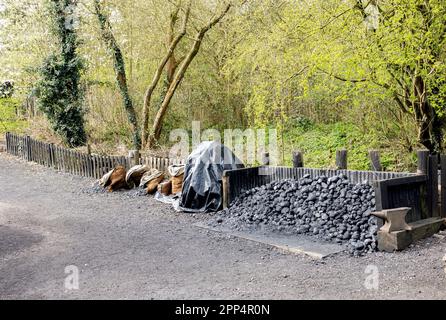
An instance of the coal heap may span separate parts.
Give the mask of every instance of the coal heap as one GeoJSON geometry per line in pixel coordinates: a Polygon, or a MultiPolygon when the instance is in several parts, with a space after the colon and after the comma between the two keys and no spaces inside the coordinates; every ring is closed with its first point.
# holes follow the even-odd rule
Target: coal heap
{"type": "Polygon", "coordinates": [[[377,246],[376,239],[377,230],[376,219],[371,214],[375,209],[375,197],[373,188],[367,184],[351,184],[345,175],[339,175],[331,177],[319,176],[313,178],[309,175],[305,175],[300,180],[290,179],[273,182],[247,191],[240,196],[226,209],[217,214],[212,224],[222,224],[233,229],[242,230],[254,230],[258,229],[275,231],[285,233],[311,235],[327,241],[346,245],[348,252],[356,256],[375,251],[377,246]]]}

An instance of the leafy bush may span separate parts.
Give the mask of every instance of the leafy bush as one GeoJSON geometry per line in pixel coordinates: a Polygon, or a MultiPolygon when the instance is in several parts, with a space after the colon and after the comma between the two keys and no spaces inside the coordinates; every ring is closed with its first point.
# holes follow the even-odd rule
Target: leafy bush
{"type": "Polygon", "coordinates": [[[0,98],[0,119],[4,120],[10,120],[15,119],[16,115],[15,109],[19,106],[19,102],[17,99],[11,98],[0,98]]]}
{"type": "Polygon", "coordinates": [[[51,55],[44,63],[40,70],[41,80],[38,85],[39,107],[49,119],[54,131],[60,135],[68,145],[76,147],[86,143],[86,136],[83,123],[84,122],[83,115],[81,93],[78,86],[79,76],[79,71],[81,67],[81,62],[76,59],[67,62],[63,57],[56,55],[51,55]]]}
{"type": "Polygon", "coordinates": [[[0,133],[3,134],[6,132],[14,132],[21,133],[26,126],[27,122],[24,120],[17,119],[16,111],[20,104],[18,100],[13,98],[0,98],[0,133]]]}
{"type": "Polygon", "coordinates": [[[50,9],[55,21],[54,31],[59,38],[60,52],[49,56],[44,62],[40,70],[41,79],[37,86],[37,91],[39,99],[39,107],[45,114],[49,120],[55,132],[59,134],[70,147],[76,147],[86,144],[86,133],[84,128],[83,101],[83,93],[80,87],[80,78],[83,67],[83,63],[76,53],[77,44],[76,33],[74,29],[66,24],[67,15],[66,17],[67,8],[74,3],[68,0],[50,1],[50,9]]]}
{"type": "Polygon", "coordinates": [[[299,116],[293,119],[296,127],[300,128],[300,129],[305,131],[309,130],[314,127],[314,122],[307,118],[305,117],[299,116]]]}

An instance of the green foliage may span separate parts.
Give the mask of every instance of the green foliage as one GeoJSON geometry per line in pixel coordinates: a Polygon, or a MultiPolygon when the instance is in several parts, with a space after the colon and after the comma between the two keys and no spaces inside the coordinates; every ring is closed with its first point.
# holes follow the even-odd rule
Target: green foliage
{"type": "Polygon", "coordinates": [[[393,171],[410,170],[414,169],[416,161],[414,157],[414,153],[403,153],[393,148],[389,147],[384,143],[372,132],[365,132],[355,124],[340,122],[332,124],[311,124],[308,120],[296,119],[287,124],[289,129],[285,131],[284,135],[285,145],[284,149],[285,155],[285,163],[290,166],[292,162],[291,155],[293,151],[299,150],[304,152],[304,161],[306,167],[320,168],[335,168],[335,158],[336,150],[344,149],[348,149],[348,168],[354,170],[370,170],[370,162],[368,155],[369,150],[375,149],[380,150],[381,156],[381,162],[385,171],[393,171]]]}
{"type": "MultiPolygon", "coordinates": [[[[420,99],[413,86],[416,76],[421,76],[426,85],[426,97],[436,116],[435,122],[426,121],[432,128],[439,128],[442,136],[446,122],[445,112],[446,88],[445,46],[446,7],[443,0],[344,0],[285,1],[267,0],[250,0],[241,8],[234,8],[224,21],[207,35],[200,53],[192,64],[176,94],[165,120],[161,144],[168,144],[169,131],[176,128],[190,129],[191,121],[200,120],[202,129],[215,128],[221,131],[226,128],[269,127],[280,129],[286,162],[290,164],[291,149],[305,148],[307,164],[317,166],[334,166],[335,148],[348,148],[350,167],[360,169],[368,168],[367,150],[373,148],[381,151],[381,160],[388,170],[409,170],[413,168],[413,151],[421,147],[419,137],[420,125],[429,114],[418,116],[414,107],[420,99]]],[[[103,3],[110,15],[113,32],[122,51],[130,96],[140,122],[143,97],[152,76],[165,52],[171,10],[180,2],[155,0],[108,0],[103,3]]],[[[122,106],[118,88],[114,85],[113,62],[108,57],[92,7],[93,1],[86,1],[78,8],[82,18],[79,24],[79,54],[86,58],[89,67],[83,75],[87,91],[88,112],[85,116],[89,133],[97,144],[132,144],[132,130],[122,106]]],[[[45,23],[48,19],[47,10],[43,10],[42,3],[49,0],[4,0],[8,8],[0,17],[7,22],[7,28],[0,28],[0,78],[17,80],[17,91],[26,91],[26,84],[34,83],[36,76],[32,68],[57,49],[55,35],[48,33],[45,23]]],[[[214,6],[224,1],[193,1],[189,34],[215,12],[214,6]]],[[[158,110],[164,87],[160,85],[155,92],[150,115],[152,121],[158,110]]],[[[175,51],[177,61],[184,57],[193,39],[187,36],[175,51]]],[[[58,52],[57,58],[46,64],[57,73],[64,73],[63,60],[58,52]]],[[[51,86],[59,87],[57,80],[51,86]]]]}
{"type": "Polygon", "coordinates": [[[54,22],[54,31],[57,35],[59,40],[60,50],[58,53],[50,55],[44,62],[40,70],[41,79],[37,85],[37,89],[39,100],[39,106],[48,118],[55,132],[59,134],[69,146],[76,147],[86,144],[86,133],[84,127],[83,111],[82,107],[83,99],[83,93],[80,87],[80,80],[83,63],[76,53],[77,44],[76,33],[72,25],[69,24],[69,20],[68,11],[70,6],[74,6],[74,2],[69,0],[54,0],[49,3],[54,22]]]}
{"type": "Polygon", "coordinates": [[[7,120],[15,119],[16,117],[16,109],[19,107],[20,103],[18,99],[12,98],[0,98],[0,119],[7,120]]]}
{"type": "Polygon", "coordinates": [[[299,116],[292,120],[293,122],[294,120],[294,126],[298,129],[305,132],[311,130],[315,126],[314,122],[307,118],[302,116],[299,116]]]}
{"type": "MultiPolygon", "coordinates": [[[[418,135],[418,142],[433,150],[439,147],[435,139],[441,139],[446,122],[444,117],[446,90],[445,85],[446,8],[443,1],[405,0],[363,1],[349,0],[345,1],[326,0],[322,1],[286,2],[268,1],[251,1],[246,14],[240,17],[244,32],[227,66],[228,72],[240,81],[240,88],[249,98],[246,108],[251,125],[258,126],[281,122],[284,118],[302,115],[318,123],[331,123],[340,121],[365,122],[372,127],[381,122],[401,121],[400,111],[411,116],[404,119],[415,124],[411,135],[418,135]],[[386,110],[379,107],[380,117],[375,117],[373,105],[382,104],[385,100],[386,110]],[[248,81],[250,86],[242,86],[248,81]],[[417,81],[422,84],[416,87],[417,81]]],[[[407,137],[403,130],[400,137],[404,141],[407,137]]]]}
{"type": "Polygon", "coordinates": [[[20,104],[18,100],[14,98],[0,98],[0,134],[3,134],[7,132],[11,132],[22,133],[27,124],[27,122],[23,120],[18,119],[16,115],[16,111],[20,104]]]}
{"type": "Polygon", "coordinates": [[[14,90],[14,83],[11,81],[4,81],[6,82],[0,83],[0,99],[5,98],[11,98],[13,94],[14,90]]]}

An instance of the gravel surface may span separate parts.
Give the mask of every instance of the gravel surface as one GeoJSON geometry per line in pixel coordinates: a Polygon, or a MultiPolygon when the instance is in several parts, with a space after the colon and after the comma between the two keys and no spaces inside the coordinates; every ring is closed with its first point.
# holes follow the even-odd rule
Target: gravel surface
{"type": "Polygon", "coordinates": [[[375,197],[373,188],[367,184],[351,184],[345,175],[340,175],[329,178],[323,176],[311,178],[309,174],[299,179],[289,179],[273,182],[266,185],[248,190],[231,203],[230,207],[221,211],[211,222],[211,226],[221,225],[238,230],[269,230],[280,233],[310,235],[328,242],[334,242],[345,245],[349,253],[356,256],[375,251],[377,247],[376,235],[378,229],[375,218],[370,214],[375,208],[375,197]]]}
{"type": "Polygon", "coordinates": [[[446,240],[435,238],[425,240],[403,252],[393,254],[376,252],[357,258],[344,253],[319,261],[304,256],[285,253],[265,245],[197,228],[191,224],[210,217],[177,213],[168,206],[147,197],[136,196],[130,192],[106,193],[92,192],[93,180],[68,175],[21,161],[2,153],[0,159],[0,299],[265,299],[396,299],[407,298],[411,299],[446,298],[445,264],[442,260],[446,253],[446,240]],[[65,268],[71,264],[79,268],[79,289],[69,291],[64,288],[65,268]],[[378,289],[367,289],[364,282],[377,267],[379,284],[378,289]]]}

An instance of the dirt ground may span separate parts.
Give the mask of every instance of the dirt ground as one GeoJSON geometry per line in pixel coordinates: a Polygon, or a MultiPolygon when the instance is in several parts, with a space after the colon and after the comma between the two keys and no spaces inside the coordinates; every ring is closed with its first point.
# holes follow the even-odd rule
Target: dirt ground
{"type": "Polygon", "coordinates": [[[207,217],[174,212],[169,206],[145,197],[136,197],[129,193],[90,193],[93,180],[64,174],[16,159],[0,152],[0,299],[432,299],[446,299],[446,282],[445,263],[441,260],[446,254],[446,239],[429,238],[401,253],[374,253],[362,258],[355,258],[342,253],[320,261],[304,256],[282,252],[265,245],[197,228],[192,224],[207,217]],[[67,266],[76,266],[79,271],[79,289],[69,290],[64,286],[67,266]],[[378,287],[367,289],[365,283],[371,269],[376,271],[378,287]]]}

